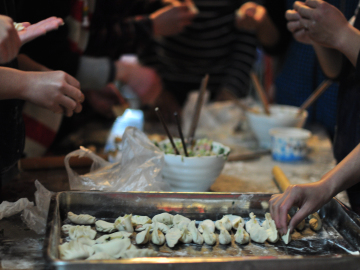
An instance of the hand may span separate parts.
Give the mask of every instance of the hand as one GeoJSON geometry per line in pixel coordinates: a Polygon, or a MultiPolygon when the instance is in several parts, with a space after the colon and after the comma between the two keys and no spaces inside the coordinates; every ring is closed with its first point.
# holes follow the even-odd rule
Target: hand
{"type": "Polygon", "coordinates": [[[297,11],[293,10],[287,10],[285,16],[288,21],[287,26],[288,30],[292,33],[295,40],[302,43],[311,45],[313,42],[309,35],[309,33],[300,22],[301,18],[301,17],[297,11]]]}
{"type": "Polygon", "coordinates": [[[80,83],[73,77],[61,71],[51,71],[49,72],[25,72],[27,83],[25,90],[23,94],[23,99],[27,100],[35,104],[48,109],[56,113],[64,114],[69,117],[73,115],[74,112],[78,113],[83,109],[81,104],[84,100],[84,96],[80,90],[80,83]]]}
{"type": "Polygon", "coordinates": [[[11,18],[6,16],[0,15],[0,63],[2,64],[7,63],[14,59],[17,55],[21,46],[21,42],[19,38],[18,33],[15,28],[13,22],[11,18]]]}
{"type": "Polygon", "coordinates": [[[330,4],[324,1],[318,0],[307,0],[305,3],[296,1],[294,4],[294,8],[299,14],[301,16],[300,21],[300,25],[302,25],[308,33],[309,37],[314,41],[323,46],[338,49],[339,44],[341,41],[342,34],[348,32],[346,31],[349,27],[349,23],[344,16],[337,8],[330,4]]]}
{"type": "Polygon", "coordinates": [[[108,118],[114,118],[115,116],[113,112],[112,107],[115,105],[121,104],[125,104],[126,102],[115,85],[110,83],[100,90],[87,90],[86,93],[86,98],[89,103],[93,108],[96,111],[102,115],[108,118]]]}
{"type": "Polygon", "coordinates": [[[153,22],[153,32],[155,36],[168,36],[175,35],[183,31],[186,26],[190,25],[195,15],[193,12],[191,12],[187,4],[185,3],[176,2],[177,4],[170,5],[163,8],[151,14],[150,18],[153,22]]]}
{"type": "Polygon", "coordinates": [[[22,30],[18,32],[21,42],[22,45],[32,40],[53,30],[58,29],[58,27],[64,24],[62,19],[60,18],[55,17],[51,17],[49,18],[41,21],[35,24],[31,25],[28,23],[22,23],[22,24],[25,28],[22,30]]]}
{"type": "Polygon", "coordinates": [[[290,185],[283,194],[277,194],[272,196],[270,200],[270,209],[271,215],[275,222],[279,232],[282,236],[287,233],[287,214],[291,207],[295,206],[299,207],[299,211],[293,216],[289,224],[289,227],[291,231],[305,218],[310,214],[318,210],[319,209],[332,198],[332,192],[329,192],[328,186],[325,181],[321,181],[313,183],[298,185],[290,185]]]}
{"type": "Polygon", "coordinates": [[[248,2],[244,4],[238,9],[235,24],[237,28],[246,30],[251,31],[256,31],[265,20],[266,15],[267,17],[267,12],[265,8],[264,7],[253,2],[248,2]]]}
{"type": "Polygon", "coordinates": [[[156,100],[162,90],[162,86],[160,77],[153,69],[136,64],[124,63],[126,62],[118,61],[115,63],[117,71],[116,74],[116,79],[124,83],[129,85],[132,89],[138,96],[143,104],[152,105],[156,100]]]}

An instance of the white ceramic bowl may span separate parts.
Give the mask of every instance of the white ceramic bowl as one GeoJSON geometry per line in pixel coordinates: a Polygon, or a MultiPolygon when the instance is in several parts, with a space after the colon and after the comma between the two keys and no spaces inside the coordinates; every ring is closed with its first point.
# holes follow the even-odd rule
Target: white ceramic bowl
{"type": "MultiPolygon", "coordinates": [[[[218,152],[222,147],[224,150],[222,154],[215,156],[189,157],[171,154],[165,154],[165,163],[162,172],[163,177],[170,185],[171,191],[180,192],[201,192],[208,191],[210,187],[215,181],[220,174],[223,168],[230,150],[230,148],[217,142],[212,142],[213,152],[218,152]]],[[[170,142],[166,140],[159,143],[159,145],[170,142]]]]}
{"type": "MultiPolygon", "coordinates": [[[[302,128],[305,122],[308,114],[305,110],[301,116],[297,117],[297,115],[299,108],[294,106],[280,105],[270,105],[270,116],[263,113],[258,114],[250,112],[246,112],[250,126],[256,137],[261,147],[270,148],[271,146],[271,138],[269,132],[270,129],[280,127],[295,127],[302,128]]],[[[257,107],[258,110],[261,111],[261,107],[257,107]]]]}
{"type": "Polygon", "coordinates": [[[311,132],[305,129],[297,128],[274,128],[269,131],[272,139],[272,156],[274,160],[285,162],[294,161],[298,161],[304,159],[308,153],[307,142],[311,136],[311,132]]]}

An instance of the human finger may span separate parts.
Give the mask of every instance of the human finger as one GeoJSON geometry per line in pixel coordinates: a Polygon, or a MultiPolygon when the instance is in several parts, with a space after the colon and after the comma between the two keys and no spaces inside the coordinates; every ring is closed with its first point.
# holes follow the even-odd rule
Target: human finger
{"type": "Polygon", "coordinates": [[[76,104],[76,108],[74,110],[75,113],[80,113],[82,111],[82,107],[81,103],[77,102],[76,104]]]}
{"type": "Polygon", "coordinates": [[[287,27],[290,32],[294,33],[302,29],[304,29],[304,27],[305,26],[301,25],[300,21],[292,21],[294,22],[289,22],[287,23],[287,27]]]}
{"type": "Polygon", "coordinates": [[[66,73],[65,76],[65,81],[69,83],[72,86],[78,89],[80,89],[80,82],[72,76],[66,73]]]}
{"type": "Polygon", "coordinates": [[[77,106],[77,102],[76,102],[71,98],[65,95],[61,97],[59,103],[63,107],[65,111],[64,114],[69,117],[70,117],[74,114],[73,113],[77,106]]]}
{"type": "Polygon", "coordinates": [[[303,28],[307,30],[310,28],[308,27],[311,27],[312,22],[310,20],[306,19],[303,19],[303,18],[299,20],[300,27],[301,25],[302,27],[303,28]]]}
{"type": "Polygon", "coordinates": [[[84,98],[84,96],[82,92],[77,88],[70,85],[66,85],[63,90],[63,93],[67,96],[71,98],[75,101],[80,103],[83,102],[84,98]]]}
{"type": "Polygon", "coordinates": [[[292,218],[290,221],[289,226],[289,227],[291,230],[291,231],[303,220],[311,213],[310,209],[304,205],[304,206],[300,208],[292,218]]]}
{"type": "Polygon", "coordinates": [[[300,19],[301,17],[297,11],[293,10],[287,10],[285,14],[285,18],[289,21],[296,21],[300,19]]]}
{"type": "Polygon", "coordinates": [[[28,22],[22,22],[22,24],[21,22],[22,26],[26,28],[30,26],[31,24],[28,22]]]}
{"type": "Polygon", "coordinates": [[[306,5],[312,8],[316,8],[320,6],[318,5],[320,5],[322,1],[316,0],[306,0],[305,3],[306,5]]]}
{"type": "Polygon", "coordinates": [[[56,105],[51,109],[54,113],[59,114],[64,114],[64,110],[65,111],[63,107],[58,104],[56,105]]]}
{"type": "Polygon", "coordinates": [[[275,194],[277,195],[273,195],[269,201],[270,205],[270,211],[272,218],[274,221],[276,225],[276,227],[279,227],[279,206],[281,203],[281,199],[283,195],[281,194],[275,194]]]}
{"type": "Polygon", "coordinates": [[[309,19],[313,16],[314,9],[308,6],[301,2],[294,2],[297,3],[302,3],[297,5],[295,4],[294,3],[294,8],[299,14],[302,18],[306,18],[309,19]]]}

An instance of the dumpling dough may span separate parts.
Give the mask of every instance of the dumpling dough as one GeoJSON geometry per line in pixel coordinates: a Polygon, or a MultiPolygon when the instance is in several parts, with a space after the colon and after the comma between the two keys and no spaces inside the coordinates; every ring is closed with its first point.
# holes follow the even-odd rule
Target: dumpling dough
{"type": "Polygon", "coordinates": [[[103,252],[104,252],[115,258],[119,258],[122,257],[123,253],[131,246],[131,242],[129,238],[126,238],[122,239],[116,239],[106,243],[94,245],[93,248],[94,249],[96,253],[103,252]]]}
{"type": "Polygon", "coordinates": [[[84,236],[77,238],[78,242],[84,245],[91,246],[95,245],[96,243],[96,241],[91,239],[87,236],[84,236]]]}
{"type": "Polygon", "coordinates": [[[125,259],[129,259],[139,257],[153,257],[157,256],[157,252],[153,250],[147,249],[135,249],[137,250],[132,249],[130,250],[126,250],[123,255],[122,258],[125,259]]]}
{"type": "Polygon", "coordinates": [[[265,215],[265,219],[263,223],[262,222],[262,227],[266,230],[270,228],[270,222],[272,219],[271,215],[270,213],[266,213],[265,215]]]}
{"type": "Polygon", "coordinates": [[[165,242],[165,237],[163,233],[158,229],[158,224],[160,223],[155,222],[153,233],[152,232],[151,239],[152,243],[153,243],[157,245],[163,245],[165,242]]]}
{"type": "Polygon", "coordinates": [[[254,241],[258,243],[263,243],[267,240],[268,236],[266,230],[257,223],[253,225],[252,225],[251,229],[249,233],[250,234],[250,238],[254,241]]]}
{"type": "Polygon", "coordinates": [[[231,236],[228,231],[223,225],[220,229],[219,242],[221,244],[225,245],[231,243],[231,236]]]}
{"type": "Polygon", "coordinates": [[[319,231],[320,230],[322,226],[322,222],[317,212],[314,213],[310,215],[309,216],[310,221],[309,222],[310,228],[315,231],[319,231]]]}
{"type": "Polygon", "coordinates": [[[250,239],[249,235],[244,228],[243,229],[244,224],[240,224],[237,229],[237,231],[234,237],[235,237],[235,242],[239,243],[240,244],[244,244],[248,243],[250,239]]]}
{"type": "Polygon", "coordinates": [[[195,225],[195,220],[194,220],[190,222],[188,226],[188,230],[189,230],[192,236],[193,240],[193,242],[197,244],[202,245],[204,241],[203,237],[199,231],[197,229],[195,225]]]}
{"type": "Polygon", "coordinates": [[[221,230],[222,225],[226,230],[230,231],[232,228],[232,224],[229,218],[225,214],[222,219],[216,221],[215,224],[216,228],[219,230],[221,230]]]}
{"type": "Polygon", "coordinates": [[[95,251],[94,251],[93,247],[86,245],[81,244],[78,240],[73,240],[60,245],[59,248],[60,258],[66,260],[85,259],[89,257],[94,254],[95,251]]]}
{"type": "Polygon", "coordinates": [[[165,236],[167,245],[171,248],[175,246],[177,244],[183,233],[178,228],[174,227],[175,228],[171,228],[165,236]]]}
{"type": "Polygon", "coordinates": [[[95,223],[95,227],[97,231],[102,232],[111,233],[115,231],[116,229],[114,225],[114,223],[107,222],[102,220],[97,220],[95,223]]]}
{"type": "Polygon", "coordinates": [[[245,224],[245,222],[243,218],[239,216],[232,220],[231,221],[233,229],[237,230],[239,226],[242,226],[242,228],[245,224]]]}
{"type": "Polygon", "coordinates": [[[277,230],[276,227],[274,220],[271,219],[271,220],[267,222],[269,222],[269,227],[266,231],[268,235],[268,236],[267,240],[272,243],[276,243],[279,239],[279,235],[277,230]]]}
{"type": "Polygon", "coordinates": [[[100,237],[95,240],[96,244],[102,244],[111,241],[115,239],[121,239],[128,238],[133,234],[125,231],[120,231],[118,232],[107,235],[104,235],[100,237]]]}
{"type": "Polygon", "coordinates": [[[152,222],[152,220],[147,216],[142,216],[136,215],[131,217],[132,225],[135,226],[147,224],[151,224],[152,222]]]}
{"type": "Polygon", "coordinates": [[[115,259],[115,258],[104,252],[98,252],[100,253],[96,253],[85,260],[110,260],[115,259]]]}
{"type": "Polygon", "coordinates": [[[123,216],[125,217],[118,217],[115,222],[114,225],[117,230],[121,231],[125,231],[133,233],[132,232],[134,231],[131,220],[132,216],[132,214],[128,215],[123,216]]]}
{"type": "Polygon", "coordinates": [[[173,225],[173,220],[174,216],[170,214],[165,212],[166,213],[162,213],[157,215],[155,215],[152,219],[153,224],[155,222],[165,223],[163,224],[167,225],[173,225]]]}
{"type": "Polygon", "coordinates": [[[256,224],[258,224],[260,226],[258,223],[259,222],[255,219],[256,217],[252,211],[249,215],[250,216],[250,220],[246,222],[245,227],[247,232],[250,233],[252,227],[256,224]]]}
{"type": "Polygon", "coordinates": [[[186,221],[183,221],[176,225],[177,229],[178,228],[182,231],[184,231],[187,227],[188,229],[188,224],[190,224],[186,221]]]}
{"type": "MultiPolygon", "coordinates": [[[[199,225],[199,230],[202,229],[203,233],[203,237],[206,244],[210,245],[214,245],[216,242],[216,236],[212,230],[211,232],[211,229],[203,223],[202,225],[199,225]]],[[[212,221],[211,222],[214,224],[212,221]]],[[[215,227],[214,228],[215,230],[215,227]]]]}
{"type": "Polygon", "coordinates": [[[68,235],[69,233],[69,231],[71,227],[76,227],[74,225],[70,225],[66,224],[64,225],[63,225],[61,229],[64,234],[68,235]]]}
{"type": "Polygon", "coordinates": [[[68,212],[68,219],[72,222],[76,224],[85,225],[94,224],[96,218],[92,216],[87,214],[83,214],[77,215],[71,212],[68,212]]]}
{"type": "Polygon", "coordinates": [[[182,235],[180,239],[178,240],[181,242],[187,244],[187,243],[191,243],[193,240],[192,234],[188,229],[186,226],[182,231],[182,235]]]}
{"type": "Polygon", "coordinates": [[[173,225],[176,226],[181,223],[187,223],[187,224],[191,222],[192,221],[188,218],[181,215],[178,215],[178,214],[174,216],[173,219],[173,225]]]}
{"type": "Polygon", "coordinates": [[[209,219],[205,220],[201,222],[200,223],[198,228],[201,233],[203,233],[204,232],[203,227],[203,226],[207,226],[208,227],[210,232],[214,233],[215,231],[215,225],[213,221],[209,219]]]}
{"type": "Polygon", "coordinates": [[[288,228],[287,234],[283,235],[282,238],[283,241],[286,245],[291,241],[290,228],[288,228]]]}
{"type": "MultiPolygon", "coordinates": [[[[150,227],[150,232],[152,232],[153,231],[154,223],[150,224],[138,225],[135,229],[135,231],[143,231],[148,227],[150,227]]],[[[165,234],[167,233],[170,228],[166,225],[162,223],[158,222],[156,222],[158,225],[158,229],[165,234]]]]}
{"type": "Polygon", "coordinates": [[[74,240],[78,238],[83,236],[87,236],[91,239],[94,239],[96,235],[96,231],[91,229],[91,227],[89,226],[78,225],[76,226],[72,226],[68,231],[68,232],[70,239],[74,240]]]}
{"type": "Polygon", "coordinates": [[[139,244],[145,244],[149,242],[150,238],[150,227],[147,228],[147,229],[141,232],[136,235],[136,243],[139,244]]]}

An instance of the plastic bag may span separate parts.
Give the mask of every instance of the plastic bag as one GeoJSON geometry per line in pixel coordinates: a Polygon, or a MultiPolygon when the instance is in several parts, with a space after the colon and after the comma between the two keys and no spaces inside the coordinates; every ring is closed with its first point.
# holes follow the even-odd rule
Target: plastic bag
{"type": "Polygon", "coordinates": [[[9,217],[16,214],[21,212],[22,211],[27,207],[33,206],[34,204],[35,203],[31,202],[26,198],[22,198],[15,202],[13,202],[3,201],[0,205],[0,220],[5,217],[9,217]]]}
{"type": "Polygon", "coordinates": [[[71,190],[89,190],[112,191],[162,191],[169,190],[169,186],[162,178],[161,172],[164,162],[164,155],[147,137],[143,132],[134,127],[128,127],[125,131],[121,142],[118,147],[122,154],[118,158],[114,164],[106,161],[89,150],[83,147],[78,150],[72,152],[67,155],[64,160],[69,179],[71,190]],[[87,157],[94,161],[92,165],[89,173],[83,175],[79,175],[70,168],[69,163],[69,159],[74,156],[87,157]]]}

